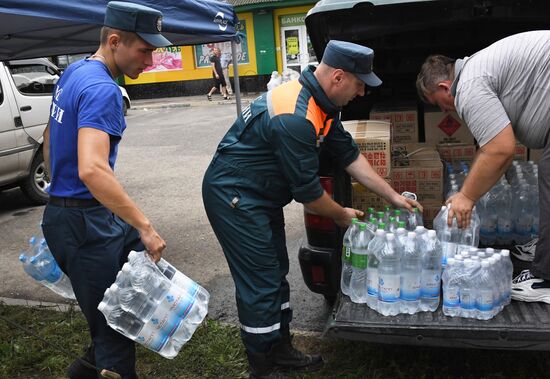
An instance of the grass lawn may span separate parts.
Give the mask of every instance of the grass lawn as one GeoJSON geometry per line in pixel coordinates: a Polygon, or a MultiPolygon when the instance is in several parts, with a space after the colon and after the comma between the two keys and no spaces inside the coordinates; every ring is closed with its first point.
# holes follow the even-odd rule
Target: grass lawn
{"type": "MultiPolygon", "coordinates": [[[[321,352],[327,363],[322,371],[307,375],[296,375],[296,378],[511,378],[517,379],[530,378],[550,378],[550,361],[546,352],[466,350],[461,349],[427,348],[370,344],[355,342],[322,340],[313,336],[298,335],[294,338],[297,346],[310,352],[321,352]]],[[[190,342],[186,344],[175,359],[168,360],[138,345],[138,372],[141,378],[247,378],[247,364],[238,328],[222,324],[214,320],[210,320],[199,328],[190,342]]],[[[0,378],[64,378],[66,368],[73,359],[0,320],[0,378]]],[[[0,315],[34,331],[38,335],[78,355],[82,355],[82,349],[89,341],[86,323],[81,313],[76,311],[60,312],[52,309],[9,306],[0,304],[0,315]]]]}

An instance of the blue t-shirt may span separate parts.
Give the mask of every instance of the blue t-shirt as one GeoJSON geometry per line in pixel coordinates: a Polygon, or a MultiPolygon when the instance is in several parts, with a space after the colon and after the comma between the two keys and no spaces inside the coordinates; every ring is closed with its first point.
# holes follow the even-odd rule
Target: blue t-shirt
{"type": "Polygon", "coordinates": [[[126,127],[122,106],[122,95],[118,86],[112,78],[106,65],[96,60],[83,60],[74,63],[67,68],[56,85],[54,90],[50,118],[50,144],[51,184],[49,188],[50,195],[83,199],[93,198],[85,184],[79,179],[77,150],[78,130],[83,127],[88,127],[100,130],[108,134],[110,139],[109,165],[114,169],[119,142],[126,127]]]}

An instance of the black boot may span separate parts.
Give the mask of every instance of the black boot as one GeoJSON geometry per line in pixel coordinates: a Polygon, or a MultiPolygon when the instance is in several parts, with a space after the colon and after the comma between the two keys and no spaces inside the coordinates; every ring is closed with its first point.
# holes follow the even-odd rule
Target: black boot
{"type": "Polygon", "coordinates": [[[95,366],[95,356],[93,342],[86,350],[84,356],[72,362],[68,369],[68,375],[70,379],[97,379],[97,371],[94,369],[84,364],[81,360],[83,360],[95,366]]]}
{"type": "Polygon", "coordinates": [[[295,348],[292,344],[292,337],[288,326],[281,328],[281,339],[280,343],[274,346],[271,351],[271,355],[274,365],[282,369],[288,370],[309,371],[307,372],[315,371],[321,368],[324,363],[321,355],[311,355],[305,354],[295,348]]]}
{"type": "Polygon", "coordinates": [[[252,353],[247,351],[247,355],[249,363],[250,368],[250,372],[249,379],[288,379],[289,377],[278,371],[273,364],[270,355],[267,353],[252,353]]]}

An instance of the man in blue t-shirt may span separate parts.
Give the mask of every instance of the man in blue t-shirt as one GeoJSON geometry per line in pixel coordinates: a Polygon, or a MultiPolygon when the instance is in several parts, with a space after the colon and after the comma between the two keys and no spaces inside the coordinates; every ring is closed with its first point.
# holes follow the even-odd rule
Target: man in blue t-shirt
{"type": "MultiPolygon", "coordinates": [[[[97,370],[106,369],[117,372],[124,378],[137,378],[135,370],[135,347],[133,342],[109,327],[97,307],[103,297],[105,291],[113,282],[131,250],[146,250],[158,262],[166,245],[147,218],[126,193],[113,173],[119,143],[126,126],[122,109],[122,97],[114,78],[124,74],[134,79],[148,66],[152,65],[152,53],[155,48],[172,45],[161,33],[162,13],[152,8],[125,2],[110,2],[107,6],[104,25],[101,31],[101,43],[97,52],[88,59],[74,63],[65,71],[55,87],[49,124],[44,133],[44,153],[47,169],[51,174],[50,199],[44,213],[42,226],[45,238],[57,262],[70,279],[77,299],[89,325],[92,343],[84,359],[95,366],[97,370]]],[[[81,360],[76,360],[69,369],[69,378],[96,378],[99,373],[81,360]]]]}

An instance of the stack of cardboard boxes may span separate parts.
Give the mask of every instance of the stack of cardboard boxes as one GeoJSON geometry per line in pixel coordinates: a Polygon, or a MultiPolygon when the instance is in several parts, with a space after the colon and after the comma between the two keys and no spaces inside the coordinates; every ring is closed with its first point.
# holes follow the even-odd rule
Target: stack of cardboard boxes
{"type": "MultiPolygon", "coordinates": [[[[344,122],[344,128],[352,134],[362,153],[372,165],[376,172],[386,180],[399,193],[407,191],[416,193],[425,208],[424,216],[427,226],[431,227],[431,222],[439,210],[442,203],[443,167],[438,152],[433,148],[425,144],[412,143],[402,144],[392,143],[394,127],[392,131],[392,117],[391,121],[364,120],[348,121],[344,122]]],[[[360,184],[355,182],[352,185],[352,206],[359,209],[366,209],[370,206],[381,210],[388,202],[360,184]]],[[[408,129],[413,133],[418,133],[417,125],[408,129]]],[[[408,137],[399,141],[412,141],[408,137]]],[[[405,137],[405,133],[400,133],[401,137],[405,137]]]]}
{"type": "MultiPolygon", "coordinates": [[[[444,202],[443,186],[444,182],[444,166],[442,162],[454,162],[463,161],[471,164],[474,160],[477,148],[475,139],[466,125],[455,112],[443,112],[427,107],[422,113],[416,105],[394,107],[380,106],[370,111],[370,120],[344,122],[344,128],[350,132],[358,144],[362,152],[377,172],[381,176],[399,193],[407,191],[416,193],[425,210],[424,217],[428,227],[444,202]],[[426,141],[420,145],[418,141],[426,141]]],[[[382,208],[387,202],[369,190],[357,183],[353,183],[353,206],[362,210],[368,207],[382,208]]],[[[519,143],[516,147],[516,159],[528,160],[529,150],[519,143]]],[[[535,160],[541,155],[539,151],[531,150],[531,159],[535,160]]]]}

